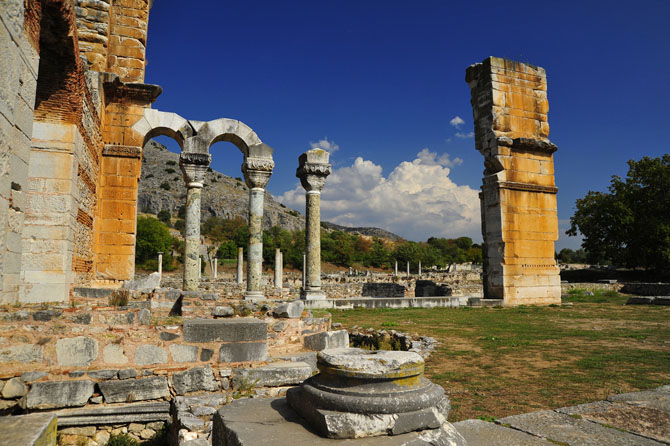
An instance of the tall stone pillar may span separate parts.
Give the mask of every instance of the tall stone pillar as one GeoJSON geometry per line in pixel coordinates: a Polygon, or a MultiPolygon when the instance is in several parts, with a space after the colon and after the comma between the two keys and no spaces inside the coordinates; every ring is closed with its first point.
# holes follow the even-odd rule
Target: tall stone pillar
{"type": "Polygon", "coordinates": [[[561,293],[559,270],[554,259],[554,243],[558,238],[558,229],[556,195],[557,191],[554,180],[553,154],[558,148],[549,141],[547,86],[545,69],[531,65],[492,57],[466,69],[466,80],[471,88],[476,148],[484,157],[485,170],[480,196],[482,220],[484,277],[484,294],[486,298],[503,299],[505,305],[537,304],[559,304],[561,293]]]}
{"type": "Polygon", "coordinates": [[[422,274],[422,266],[421,261],[419,261],[418,266],[418,276],[421,276],[422,274]]]}
{"type": "Polygon", "coordinates": [[[275,254],[274,280],[276,289],[281,290],[282,288],[282,272],[283,274],[282,255],[281,250],[277,247],[275,254]]]}
{"type": "Polygon", "coordinates": [[[398,275],[398,263],[396,259],[394,267],[394,276],[397,277],[398,275]]]}
{"type": "Polygon", "coordinates": [[[163,252],[158,252],[158,271],[159,275],[162,275],[162,266],[163,252]]]}
{"type": "Polygon", "coordinates": [[[218,260],[215,256],[213,259],[213,275],[214,279],[217,279],[218,267],[218,260]]]}
{"type": "Polygon", "coordinates": [[[247,291],[244,297],[245,300],[260,300],[264,298],[261,288],[263,252],[262,234],[263,209],[265,188],[270,178],[274,164],[272,159],[256,157],[247,157],[242,167],[246,183],[249,188],[249,230],[250,234],[247,258],[247,291]]]}
{"type": "Polygon", "coordinates": [[[238,250],[237,269],[237,284],[242,284],[243,282],[243,264],[244,260],[243,253],[243,248],[239,246],[238,250]]]}
{"type": "Polygon", "coordinates": [[[182,152],[180,159],[180,164],[187,190],[185,224],[184,266],[183,289],[187,291],[194,291],[198,290],[200,271],[199,267],[200,223],[201,195],[205,174],[211,160],[211,155],[200,153],[182,152]]]}
{"type": "Polygon", "coordinates": [[[331,166],[329,162],[329,153],[321,149],[312,149],[302,154],[299,158],[299,166],[296,173],[306,191],[306,280],[301,291],[301,298],[309,300],[320,299],[325,299],[325,295],[321,289],[321,258],[320,235],[320,195],[327,177],[331,172],[331,166]]]}

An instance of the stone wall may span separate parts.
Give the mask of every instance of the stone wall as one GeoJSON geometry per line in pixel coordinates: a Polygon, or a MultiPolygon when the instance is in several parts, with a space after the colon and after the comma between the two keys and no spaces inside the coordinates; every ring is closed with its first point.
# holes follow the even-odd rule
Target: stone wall
{"type": "Polygon", "coordinates": [[[484,294],[486,298],[503,298],[506,305],[535,304],[560,304],[560,284],[559,269],[554,259],[554,243],[558,238],[558,228],[556,198],[557,189],[554,180],[553,154],[557,147],[549,141],[547,87],[545,69],[531,65],[492,57],[468,68],[465,78],[471,88],[475,130],[475,145],[485,158],[485,169],[481,194],[482,232],[484,240],[484,294]]]}

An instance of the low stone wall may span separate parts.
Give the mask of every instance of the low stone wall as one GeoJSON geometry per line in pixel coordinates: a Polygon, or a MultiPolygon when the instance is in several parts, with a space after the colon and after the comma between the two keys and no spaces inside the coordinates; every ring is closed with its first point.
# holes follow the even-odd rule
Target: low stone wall
{"type": "Polygon", "coordinates": [[[586,282],[584,283],[561,283],[562,294],[567,294],[570,290],[577,289],[587,291],[601,290],[604,291],[619,291],[626,292],[621,289],[624,287],[624,283],[598,283],[586,282]]]}
{"type": "Polygon", "coordinates": [[[621,289],[621,292],[629,294],[644,296],[670,296],[670,283],[625,283],[621,289]]]}

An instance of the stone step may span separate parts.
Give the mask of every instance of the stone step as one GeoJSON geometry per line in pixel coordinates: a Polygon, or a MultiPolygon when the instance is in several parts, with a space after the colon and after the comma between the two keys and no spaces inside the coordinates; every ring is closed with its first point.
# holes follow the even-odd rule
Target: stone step
{"type": "Polygon", "coordinates": [[[233,379],[233,387],[237,389],[247,387],[273,387],[297,385],[301,383],[312,375],[312,368],[309,364],[302,362],[283,361],[271,363],[265,366],[256,368],[239,368],[235,369],[235,375],[233,379]]]}
{"type": "Polygon", "coordinates": [[[192,319],[184,321],[183,330],[183,335],[186,342],[196,343],[215,342],[266,341],[267,339],[267,323],[261,320],[253,318],[237,318],[235,319],[192,319]]]}
{"type": "Polygon", "coordinates": [[[52,413],[36,413],[27,415],[0,417],[0,431],[1,435],[0,444],[4,445],[19,446],[55,446],[57,439],[57,417],[52,413]]]}
{"type": "Polygon", "coordinates": [[[555,444],[545,440],[523,432],[501,426],[494,423],[474,419],[453,423],[453,425],[460,434],[464,437],[467,442],[468,446],[551,446],[555,444]]]}

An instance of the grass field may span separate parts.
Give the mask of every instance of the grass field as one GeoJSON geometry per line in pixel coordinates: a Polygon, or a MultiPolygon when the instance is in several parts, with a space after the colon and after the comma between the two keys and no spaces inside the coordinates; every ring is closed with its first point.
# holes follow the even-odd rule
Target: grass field
{"type": "Polygon", "coordinates": [[[347,327],[357,326],[390,329],[411,334],[433,336],[440,343],[426,363],[426,376],[446,389],[452,403],[451,422],[472,418],[503,417],[509,415],[594,401],[615,393],[647,389],[670,383],[670,307],[640,306],[625,306],[626,297],[613,293],[596,292],[592,295],[574,290],[563,302],[573,306],[489,308],[392,309],[332,311],[333,321],[342,323],[347,327]]]}

